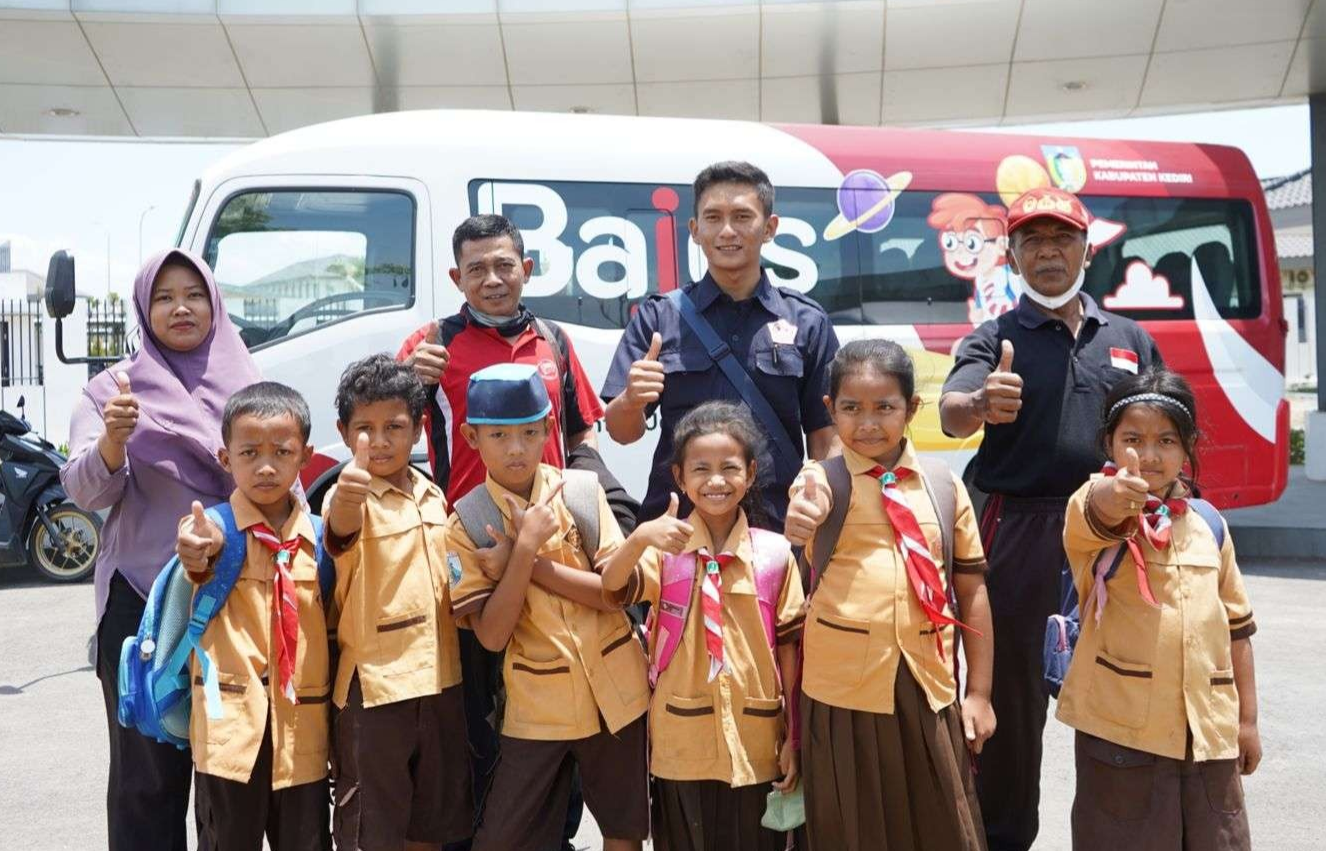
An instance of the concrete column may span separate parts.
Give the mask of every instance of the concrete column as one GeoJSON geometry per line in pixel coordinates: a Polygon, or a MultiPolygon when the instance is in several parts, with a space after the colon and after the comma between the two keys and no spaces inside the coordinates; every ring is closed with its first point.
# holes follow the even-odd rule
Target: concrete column
{"type": "Polygon", "coordinates": [[[1317,410],[1308,414],[1305,433],[1307,477],[1315,481],[1326,481],[1326,296],[1326,250],[1326,93],[1312,94],[1309,100],[1312,168],[1314,265],[1316,288],[1315,308],[1317,333],[1316,350],[1317,410]]]}

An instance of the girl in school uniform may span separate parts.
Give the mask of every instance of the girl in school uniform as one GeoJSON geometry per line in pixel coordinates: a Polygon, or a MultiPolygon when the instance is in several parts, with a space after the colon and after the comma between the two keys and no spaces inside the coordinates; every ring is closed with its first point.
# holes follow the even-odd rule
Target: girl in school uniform
{"type": "Polygon", "coordinates": [[[797,744],[788,715],[793,704],[782,687],[794,684],[804,595],[788,542],[779,534],[751,527],[761,501],[755,485],[756,462],[764,442],[745,408],[726,402],[708,402],[684,415],[674,432],[673,478],[696,507],[686,519],[679,519],[676,492],[665,515],[639,526],[603,568],[603,590],[624,606],[646,601],[651,605],[650,679],[655,688],[648,718],[652,743],[651,772],[655,779],[653,838],[657,851],[783,851],[786,836],[760,826],[769,790],[792,791],[798,782],[797,744]]]}
{"type": "Polygon", "coordinates": [[[1081,606],[1081,634],[1058,702],[1057,717],[1076,729],[1076,789],[1072,814],[1073,848],[1081,850],[1161,851],[1198,848],[1208,851],[1242,851],[1251,847],[1240,774],[1252,774],[1261,757],[1251,637],[1256,626],[1226,526],[1214,508],[1195,497],[1184,467],[1197,475],[1197,411],[1192,391],[1181,376],[1159,369],[1120,381],[1104,402],[1102,444],[1112,463],[1075,493],[1068,504],[1064,540],[1081,606]]]}
{"type": "Polygon", "coordinates": [[[831,365],[828,405],[844,448],[842,458],[808,463],[793,486],[785,535],[795,544],[805,544],[814,571],[803,636],[801,766],[805,788],[807,831],[812,851],[985,851],[985,843],[968,750],[978,753],[996,725],[989,698],[992,672],[991,620],[984,584],[985,561],[971,504],[960,481],[945,468],[949,481],[936,484],[905,434],[920,405],[911,360],[897,343],[864,339],[842,347],[831,365]],[[966,629],[963,642],[968,670],[966,696],[959,709],[955,665],[957,614],[951,608],[944,539],[950,542],[956,600],[966,629]],[[940,531],[940,493],[950,494],[953,529],[940,531]]]}

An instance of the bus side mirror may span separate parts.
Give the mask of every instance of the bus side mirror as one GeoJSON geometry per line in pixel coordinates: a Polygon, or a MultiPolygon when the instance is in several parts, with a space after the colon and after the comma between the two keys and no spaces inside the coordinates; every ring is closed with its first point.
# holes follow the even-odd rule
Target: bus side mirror
{"type": "Polygon", "coordinates": [[[52,318],[61,319],[70,315],[73,311],[76,303],[75,280],[75,259],[68,251],[60,250],[51,255],[46,279],[45,300],[47,312],[52,318]]]}

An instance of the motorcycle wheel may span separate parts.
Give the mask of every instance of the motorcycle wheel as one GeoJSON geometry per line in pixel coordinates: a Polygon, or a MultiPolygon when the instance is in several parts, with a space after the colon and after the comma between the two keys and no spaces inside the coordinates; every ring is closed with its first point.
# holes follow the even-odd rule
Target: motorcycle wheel
{"type": "Polygon", "coordinates": [[[52,536],[45,525],[38,520],[34,525],[29,540],[29,561],[47,580],[63,583],[71,583],[83,580],[93,572],[100,547],[100,521],[96,516],[79,508],[72,503],[66,502],[57,505],[48,511],[48,517],[58,533],[57,537],[52,536]]]}

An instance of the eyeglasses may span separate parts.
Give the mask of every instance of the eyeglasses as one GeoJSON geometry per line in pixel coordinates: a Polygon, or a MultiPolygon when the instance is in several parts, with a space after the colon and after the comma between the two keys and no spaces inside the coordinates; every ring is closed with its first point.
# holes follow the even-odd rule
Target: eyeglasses
{"type": "Polygon", "coordinates": [[[960,235],[954,231],[944,231],[940,237],[941,248],[946,252],[952,252],[962,249],[972,254],[980,253],[985,244],[993,243],[997,240],[993,238],[986,238],[979,230],[971,229],[960,235]]]}

